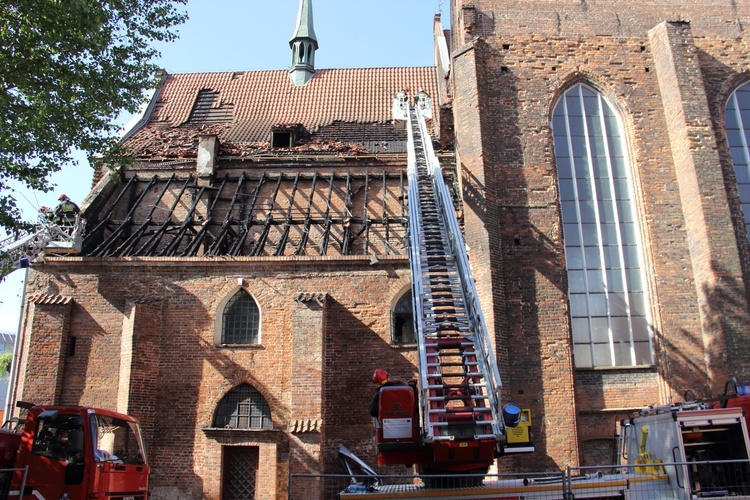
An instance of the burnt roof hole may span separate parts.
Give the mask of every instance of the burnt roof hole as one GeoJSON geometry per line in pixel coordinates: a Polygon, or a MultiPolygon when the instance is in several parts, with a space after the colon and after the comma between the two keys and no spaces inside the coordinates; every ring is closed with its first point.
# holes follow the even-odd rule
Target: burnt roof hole
{"type": "Polygon", "coordinates": [[[292,141],[292,133],[289,131],[272,131],[272,148],[289,148],[293,146],[292,141]]]}
{"type": "Polygon", "coordinates": [[[291,148],[295,146],[301,134],[301,124],[285,124],[283,125],[276,125],[272,127],[271,134],[271,148],[291,148]]]}

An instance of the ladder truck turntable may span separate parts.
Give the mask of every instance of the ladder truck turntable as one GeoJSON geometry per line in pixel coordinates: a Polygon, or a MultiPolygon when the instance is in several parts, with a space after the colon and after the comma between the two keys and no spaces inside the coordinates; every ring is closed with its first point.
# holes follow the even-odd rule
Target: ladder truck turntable
{"type": "Polygon", "coordinates": [[[750,499],[750,448],[743,407],[750,408],[750,389],[746,398],[723,398],[723,408],[697,402],[646,408],[620,423],[617,461],[572,477],[559,471],[512,479],[485,480],[484,476],[497,457],[512,453],[532,452],[529,411],[512,404],[500,405],[501,379],[486,327],[450,193],[444,182],[425,122],[432,113],[429,97],[412,106],[401,94],[393,102],[394,119],[405,122],[408,135],[408,191],[410,259],[415,332],[418,349],[418,385],[381,387],[376,425],[376,444],[378,465],[415,465],[422,484],[383,484],[373,470],[342,445],[339,456],[351,475],[352,484],[338,495],[341,500],[365,498],[528,499],[684,499],[725,496],[750,499]],[[695,451],[711,449],[727,469],[739,470],[743,485],[709,487],[696,471],[701,457],[695,451]],[[354,467],[369,476],[369,486],[358,481],[352,471],[354,467]],[[612,470],[612,474],[602,474],[601,469],[612,470]]]}

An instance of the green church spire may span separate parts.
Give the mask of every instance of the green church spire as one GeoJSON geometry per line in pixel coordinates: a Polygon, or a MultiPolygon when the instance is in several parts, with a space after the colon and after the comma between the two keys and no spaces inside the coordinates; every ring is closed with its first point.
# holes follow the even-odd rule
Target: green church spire
{"type": "Polygon", "coordinates": [[[293,85],[298,86],[303,85],[309,81],[315,73],[314,60],[315,52],[318,48],[318,44],[313,25],[313,12],[311,0],[300,0],[300,3],[295,30],[289,42],[292,52],[292,63],[289,71],[289,75],[293,85]]]}

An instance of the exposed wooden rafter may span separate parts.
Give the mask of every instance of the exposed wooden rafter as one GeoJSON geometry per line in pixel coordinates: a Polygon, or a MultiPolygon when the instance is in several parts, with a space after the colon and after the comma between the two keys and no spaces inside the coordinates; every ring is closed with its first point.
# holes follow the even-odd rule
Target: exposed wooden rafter
{"type": "Polygon", "coordinates": [[[102,257],[150,256],[280,256],[305,255],[407,255],[407,221],[405,176],[403,170],[382,170],[355,172],[292,171],[288,172],[241,172],[218,179],[208,185],[193,176],[174,173],[168,176],[131,177],[102,201],[101,220],[88,220],[92,230],[85,240],[83,254],[102,257]]]}

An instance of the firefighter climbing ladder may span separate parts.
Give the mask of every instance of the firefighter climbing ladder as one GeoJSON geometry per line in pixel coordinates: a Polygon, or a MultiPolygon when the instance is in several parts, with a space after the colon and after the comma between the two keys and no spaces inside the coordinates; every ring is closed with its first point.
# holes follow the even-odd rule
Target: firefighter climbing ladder
{"type": "Polygon", "coordinates": [[[434,153],[425,122],[425,110],[420,103],[401,115],[406,119],[409,142],[408,191],[411,271],[415,321],[418,336],[421,409],[425,442],[463,438],[504,440],[505,430],[500,404],[501,381],[480,306],[465,247],[449,191],[444,182],[440,166],[434,153]]]}

